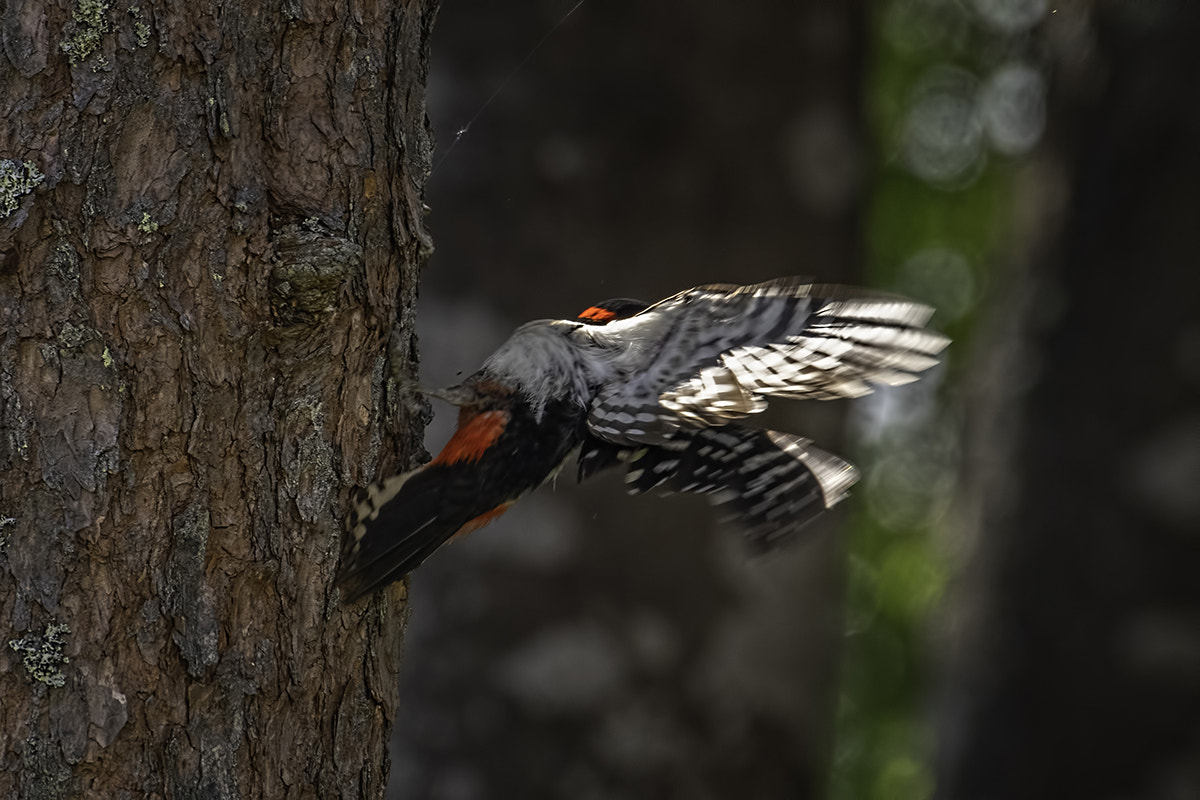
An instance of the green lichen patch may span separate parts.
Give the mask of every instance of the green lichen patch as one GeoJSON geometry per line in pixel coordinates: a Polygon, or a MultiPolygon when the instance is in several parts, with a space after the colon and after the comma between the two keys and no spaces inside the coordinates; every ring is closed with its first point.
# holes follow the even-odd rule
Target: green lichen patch
{"type": "Polygon", "coordinates": [[[30,192],[44,180],[44,176],[34,163],[29,161],[19,162],[8,159],[0,160],[0,219],[7,217],[18,208],[18,198],[30,192]]]}
{"type": "MultiPolygon", "coordinates": [[[[72,12],[74,28],[60,44],[60,48],[67,56],[72,65],[85,61],[100,47],[103,35],[110,30],[108,15],[108,3],[103,0],[78,0],[72,12]]],[[[105,63],[102,56],[99,60],[100,66],[105,63]]]]}
{"type": "Polygon", "coordinates": [[[144,233],[149,234],[156,232],[159,228],[158,223],[153,221],[149,213],[144,211],[137,226],[140,231],[144,233]]]}
{"type": "Polygon", "coordinates": [[[69,658],[62,653],[66,634],[71,632],[67,624],[49,623],[40,636],[31,634],[17,640],[11,640],[9,644],[12,650],[21,654],[23,664],[33,678],[50,686],[59,687],[64,686],[66,678],[60,667],[69,662],[69,658]]]}
{"type": "Polygon", "coordinates": [[[86,326],[78,326],[68,321],[64,324],[57,337],[58,341],[66,348],[78,348],[91,341],[96,341],[101,338],[96,331],[86,326]]]}
{"type": "Polygon", "coordinates": [[[134,29],[138,46],[143,48],[147,46],[149,42],[151,33],[151,27],[147,22],[143,10],[137,5],[129,7],[129,13],[133,16],[134,22],[134,29]]]}
{"type": "Polygon", "coordinates": [[[59,236],[53,251],[47,261],[47,273],[57,279],[72,296],[78,297],[80,273],[78,254],[65,237],[59,236]]]}

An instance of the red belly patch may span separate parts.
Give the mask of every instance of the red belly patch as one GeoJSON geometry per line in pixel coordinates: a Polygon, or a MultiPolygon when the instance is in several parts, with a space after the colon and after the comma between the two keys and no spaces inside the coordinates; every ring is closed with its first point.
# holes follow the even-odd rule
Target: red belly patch
{"type": "Polygon", "coordinates": [[[465,409],[461,412],[457,430],[436,458],[431,462],[429,466],[478,461],[502,434],[509,419],[509,412],[497,410],[470,414],[465,409]]]}
{"type": "Polygon", "coordinates": [[[480,515],[469,521],[457,530],[454,535],[455,538],[463,536],[481,528],[498,518],[510,508],[517,501],[513,500],[504,503],[480,515]]]}

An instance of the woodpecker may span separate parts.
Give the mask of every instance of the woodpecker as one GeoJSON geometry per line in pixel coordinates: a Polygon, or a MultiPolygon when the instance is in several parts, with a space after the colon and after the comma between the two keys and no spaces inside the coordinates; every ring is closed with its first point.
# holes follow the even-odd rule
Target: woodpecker
{"type": "Polygon", "coordinates": [[[774,548],[845,497],[859,475],[852,465],[797,435],[747,427],[738,422],[766,408],[768,397],[812,399],[852,398],[870,393],[872,384],[902,385],[933,366],[950,339],[924,327],[934,310],[899,296],[786,278],[753,285],[708,285],[689,289],[652,305],[633,299],[609,300],[587,309],[574,319],[538,320],[522,325],[476,372],[457,386],[427,393],[459,406],[458,428],[441,452],[423,467],[376,482],[360,492],[348,517],[338,584],[351,601],[404,576],[452,537],[474,531],[500,516],[516,501],[557,474],[572,452],[577,455],[579,481],[607,468],[624,465],[630,492],[656,490],[701,494],[728,508],[754,550],[774,548]]]}

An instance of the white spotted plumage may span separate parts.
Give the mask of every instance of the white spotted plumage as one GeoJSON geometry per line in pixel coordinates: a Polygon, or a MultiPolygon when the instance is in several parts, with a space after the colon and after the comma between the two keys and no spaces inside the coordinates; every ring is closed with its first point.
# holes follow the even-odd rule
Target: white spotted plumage
{"type": "Polygon", "coordinates": [[[764,410],[767,396],[825,399],[860,396],[871,391],[871,383],[897,385],[915,379],[915,374],[932,366],[949,339],[921,327],[933,312],[928,306],[894,297],[786,279],[748,287],[724,286],[699,287],[656,304],[640,314],[590,331],[592,340],[611,352],[620,379],[603,382],[589,406],[589,427],[598,435],[618,442],[662,443],[683,426],[720,425],[764,410]],[[627,415],[649,410],[654,421],[625,426],[627,415]]]}

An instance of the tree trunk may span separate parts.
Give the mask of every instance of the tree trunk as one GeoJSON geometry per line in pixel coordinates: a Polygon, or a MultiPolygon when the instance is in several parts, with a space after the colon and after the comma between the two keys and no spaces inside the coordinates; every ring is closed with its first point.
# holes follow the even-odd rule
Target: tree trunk
{"type": "Polygon", "coordinates": [[[405,587],[348,609],[331,585],[349,487],[411,461],[419,442],[388,375],[413,369],[412,309],[419,265],[430,249],[422,227],[421,195],[429,154],[423,94],[435,0],[392,5],[314,0],[278,4],[112,4],[99,0],[46,4],[14,0],[1,17],[0,91],[8,122],[0,131],[0,780],[3,797],[380,797],[385,780],[387,735],[394,715],[405,587]],[[389,364],[389,340],[396,330],[399,363],[389,364]]]}

